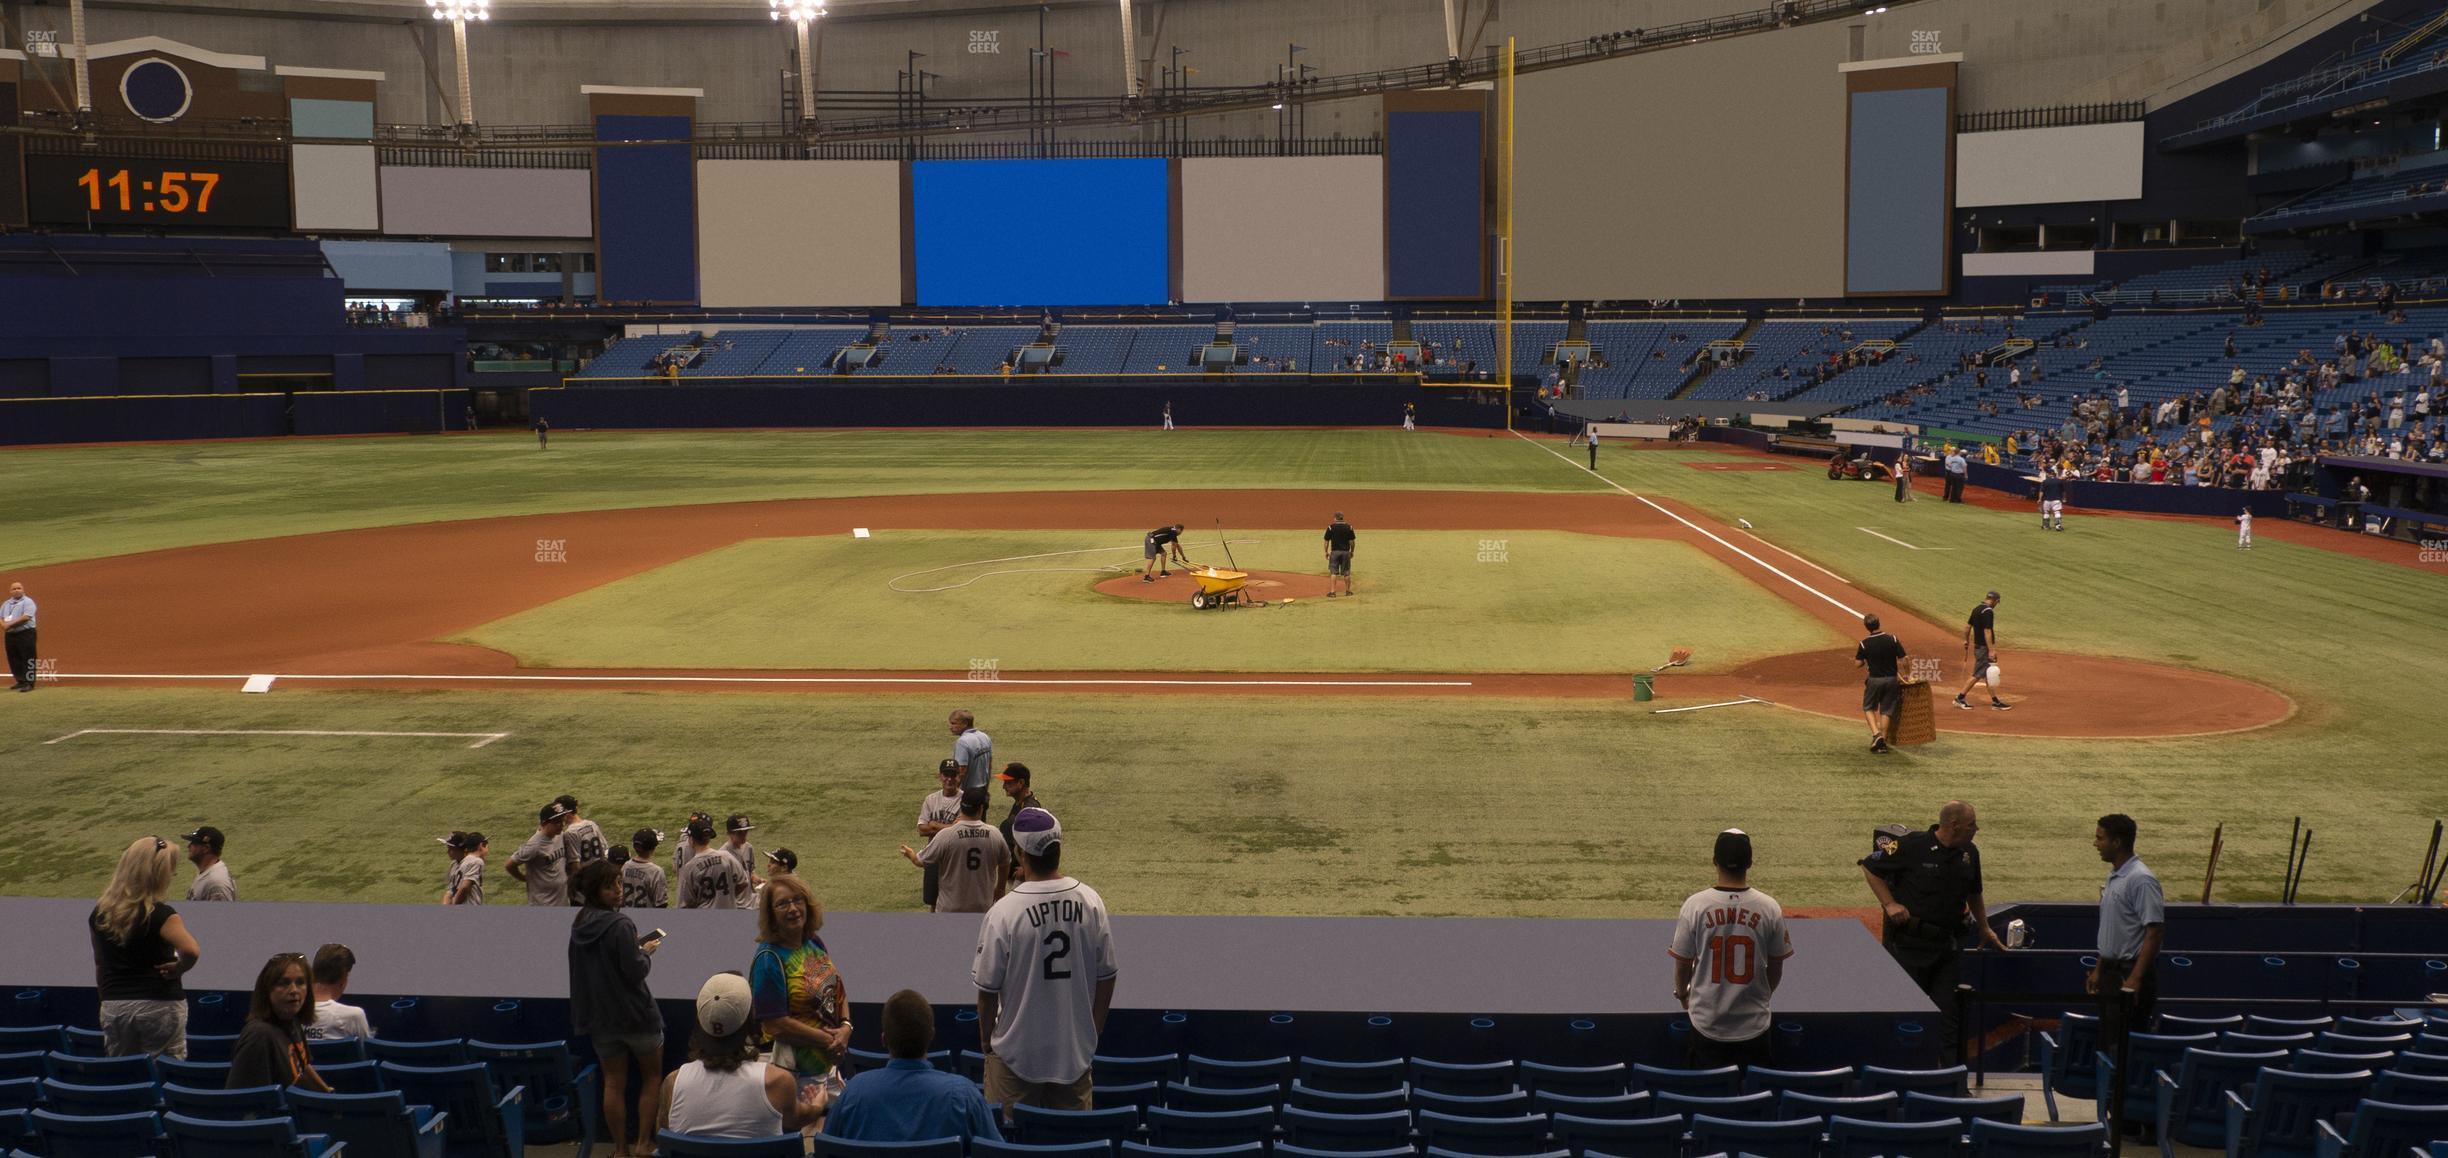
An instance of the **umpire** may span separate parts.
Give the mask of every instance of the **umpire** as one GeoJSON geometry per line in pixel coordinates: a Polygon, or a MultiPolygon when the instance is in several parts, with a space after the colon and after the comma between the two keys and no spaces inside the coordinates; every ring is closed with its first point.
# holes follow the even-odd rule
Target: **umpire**
{"type": "Polygon", "coordinates": [[[1974,840],[1979,828],[1974,806],[1959,800],[1943,804],[1937,824],[1890,842],[1882,839],[1874,851],[1859,862],[1870,890],[1884,911],[1883,946],[1940,1010],[1942,1040],[1950,1050],[1957,1048],[1959,1028],[1956,992],[1963,944],[1968,924],[1988,948],[2006,949],[1987,921],[1979,852],[1974,840]]]}
{"type": "Polygon", "coordinates": [[[25,592],[22,583],[11,582],[7,601],[0,603],[0,627],[5,633],[5,656],[12,679],[11,691],[29,692],[35,689],[35,668],[37,656],[37,605],[25,592]]]}

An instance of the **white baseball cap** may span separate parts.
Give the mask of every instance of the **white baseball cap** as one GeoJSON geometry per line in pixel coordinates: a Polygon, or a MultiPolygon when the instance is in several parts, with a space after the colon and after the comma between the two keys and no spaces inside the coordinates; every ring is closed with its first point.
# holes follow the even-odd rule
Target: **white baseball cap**
{"type": "Polygon", "coordinates": [[[714,974],[702,986],[696,1001],[697,1018],[701,1030],[714,1037],[727,1037],[739,1032],[749,1019],[751,1012],[751,992],[747,980],[736,972],[714,974]]]}
{"type": "Polygon", "coordinates": [[[1013,822],[1013,837],[1016,844],[1028,855],[1042,857],[1049,847],[1062,841],[1062,831],[1058,820],[1053,814],[1041,808],[1032,807],[1021,810],[1013,822]]]}

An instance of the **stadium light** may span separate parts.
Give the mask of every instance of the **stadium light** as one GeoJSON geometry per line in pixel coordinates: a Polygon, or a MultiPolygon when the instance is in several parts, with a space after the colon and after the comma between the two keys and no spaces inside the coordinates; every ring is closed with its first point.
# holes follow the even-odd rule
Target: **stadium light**
{"type": "Polygon", "coordinates": [[[434,20],[452,23],[459,95],[459,121],[462,126],[472,126],[475,122],[473,107],[466,28],[469,21],[488,22],[490,0],[426,0],[434,20]]]}
{"type": "Polygon", "coordinates": [[[802,124],[812,124],[816,118],[814,75],[815,70],[810,27],[828,13],[822,0],[769,0],[770,18],[776,22],[787,20],[793,24],[796,36],[799,106],[802,124]]]}

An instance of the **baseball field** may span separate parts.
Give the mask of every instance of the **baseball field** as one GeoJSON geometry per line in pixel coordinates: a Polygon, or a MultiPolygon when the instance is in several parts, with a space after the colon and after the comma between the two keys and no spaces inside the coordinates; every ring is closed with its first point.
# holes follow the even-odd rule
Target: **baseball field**
{"type": "Polygon", "coordinates": [[[1065,866],[1137,913],[1663,916],[1705,876],[1710,833],[1736,825],[1756,835],[1759,884],[1796,908],[1866,904],[1855,861],[1880,822],[1927,823],[1950,796],[1978,803],[1991,901],[2094,896],[2093,818],[2127,811],[2171,896],[2198,896],[2213,825],[2225,824],[2220,898],[2274,898],[2294,818],[2316,830],[2303,899],[2382,902],[2414,880],[2433,817],[2448,812],[2436,689],[2448,686],[2448,568],[2414,547],[2265,522],[2247,554],[2224,523],[2072,514],[2062,535],[2006,503],[1893,505],[1885,488],[1827,481],[1814,463],[1723,449],[1604,449],[1596,473],[1562,441],[1472,431],[1000,431],[560,433],[548,452],[515,435],[54,448],[0,452],[5,572],[41,603],[42,688],[0,700],[0,782],[18,838],[0,847],[0,878],[14,894],[92,896],[127,838],[217,825],[245,898],[429,901],[440,889],[443,831],[483,828],[506,855],[550,796],[571,791],[609,832],[678,827],[690,810],[752,815],[761,847],[789,846],[833,909],[915,909],[918,877],[897,855],[948,742],[945,713],[966,706],[1073,833],[1065,866]],[[1949,692],[1964,678],[1963,615],[1994,587],[2007,712],[1937,707],[1938,740],[1883,756],[1869,753],[1851,650],[1861,613],[1878,613],[1949,692]],[[1193,611],[1188,576],[1139,582],[1141,533],[1179,521],[1190,557],[1257,573],[1266,607],[1193,611]],[[1359,529],[1355,599],[1323,599],[1321,528],[1339,510],[1359,529]],[[1690,648],[1638,703],[1632,681],[1690,648]]]}

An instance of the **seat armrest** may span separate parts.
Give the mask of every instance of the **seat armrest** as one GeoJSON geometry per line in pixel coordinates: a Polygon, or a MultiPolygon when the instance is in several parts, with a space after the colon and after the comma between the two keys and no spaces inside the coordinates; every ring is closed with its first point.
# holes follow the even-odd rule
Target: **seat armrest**
{"type": "Polygon", "coordinates": [[[2347,1151],[2348,1145],[2347,1141],[2331,1123],[2325,1120],[2317,1120],[2315,1124],[2315,1143],[2318,1158],[2339,1158],[2347,1151]]]}
{"type": "Polygon", "coordinates": [[[2248,1129],[2253,1125],[2253,1109],[2232,1090],[2224,1093],[2225,1107],[2225,1151],[2228,1158],[2243,1158],[2249,1149],[2246,1145],[2248,1129]]]}

